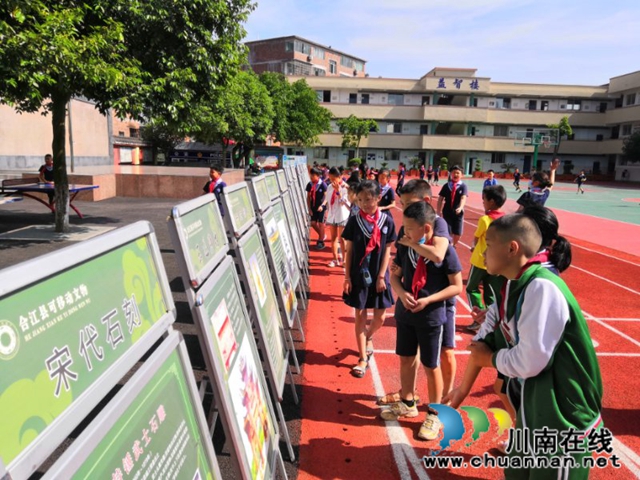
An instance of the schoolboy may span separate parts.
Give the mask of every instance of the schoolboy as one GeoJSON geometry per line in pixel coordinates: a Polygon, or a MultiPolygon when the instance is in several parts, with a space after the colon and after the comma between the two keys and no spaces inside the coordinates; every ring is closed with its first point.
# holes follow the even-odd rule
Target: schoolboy
{"type": "Polygon", "coordinates": [[[378,207],[381,211],[388,211],[393,209],[396,205],[395,194],[389,182],[390,176],[390,171],[386,168],[380,170],[378,174],[378,182],[380,186],[381,192],[381,198],[378,207]]]}
{"type": "Polygon", "coordinates": [[[488,174],[488,178],[484,180],[483,185],[483,189],[487,187],[492,186],[498,185],[498,183],[496,179],[495,178],[495,174],[494,170],[490,169],[487,173],[488,174]]]}
{"type": "Polygon", "coordinates": [[[468,194],[466,185],[462,181],[462,170],[460,166],[455,165],[451,168],[450,175],[450,179],[446,185],[444,185],[440,191],[437,207],[437,211],[438,215],[443,217],[449,226],[454,246],[455,248],[463,232],[464,210],[468,194]]]}
{"type": "Polygon", "coordinates": [[[209,175],[210,179],[203,188],[205,194],[209,193],[213,193],[215,196],[222,216],[225,214],[222,204],[221,197],[224,189],[227,185],[222,179],[221,177],[224,170],[224,167],[220,165],[211,165],[209,175]]]}
{"type": "MultiPolygon", "coordinates": [[[[540,248],[542,237],[536,223],[526,215],[516,213],[494,220],[487,232],[486,267],[490,274],[504,276],[508,279],[496,329],[470,345],[471,355],[462,385],[449,395],[452,406],[457,408],[469,392],[481,368],[495,368],[507,378],[507,394],[517,413],[516,434],[529,435],[529,442],[533,442],[533,435],[543,429],[557,432],[560,439],[570,431],[576,431],[585,436],[601,425],[602,381],[596,355],[585,319],[578,303],[562,279],[536,261],[535,257],[540,248]]],[[[586,453],[567,452],[559,445],[556,451],[547,451],[543,455],[548,457],[572,456],[579,468],[533,469],[505,469],[506,478],[554,479],[558,478],[587,479],[589,474],[589,468],[581,468],[582,458],[592,453],[582,444],[586,453]]],[[[535,452],[524,452],[514,447],[508,454],[513,457],[533,456],[535,452]]]]}
{"type": "Polygon", "coordinates": [[[521,192],[520,184],[521,178],[521,173],[520,173],[518,168],[516,168],[514,172],[514,179],[513,184],[516,189],[516,192],[521,192]]]}
{"type": "MultiPolygon", "coordinates": [[[[396,354],[407,359],[414,359],[420,347],[420,360],[427,373],[429,403],[441,403],[443,390],[443,380],[440,365],[441,341],[445,324],[447,320],[446,307],[446,300],[459,294],[462,290],[461,266],[454,249],[449,246],[442,262],[437,264],[418,254],[417,251],[421,244],[432,244],[434,238],[435,210],[423,200],[411,204],[403,212],[404,237],[400,239],[394,263],[400,267],[392,272],[391,285],[398,298],[395,315],[397,332],[396,347],[396,354]]],[[[397,420],[404,417],[411,418],[419,415],[414,398],[408,399],[403,395],[411,396],[414,389],[415,377],[412,372],[408,375],[401,375],[402,397],[400,401],[392,404],[381,412],[381,417],[385,420],[397,420]]],[[[418,432],[418,437],[425,440],[433,440],[438,437],[441,425],[436,412],[428,407],[427,415],[418,432]]]]}
{"type": "MultiPolygon", "coordinates": [[[[53,158],[51,154],[46,154],[44,158],[45,163],[40,167],[39,172],[38,178],[40,183],[53,183],[54,179],[53,158]]],[[[54,196],[54,192],[46,192],[49,200],[49,204],[53,205],[54,196]]]]}
{"type": "MultiPolygon", "coordinates": [[[[483,188],[482,201],[485,215],[479,218],[471,248],[472,254],[470,261],[471,265],[466,288],[466,292],[469,304],[473,308],[485,310],[494,302],[505,280],[502,276],[488,275],[484,260],[484,254],[486,247],[486,233],[489,226],[495,219],[502,217],[504,213],[501,209],[507,198],[505,189],[500,184],[483,188]],[[480,288],[482,284],[482,293],[480,288]]],[[[472,331],[477,331],[481,325],[474,320],[467,328],[472,331]]]]}
{"type": "MultiPolygon", "coordinates": [[[[447,300],[447,321],[444,327],[442,341],[442,348],[440,357],[443,380],[443,392],[448,393],[453,387],[457,365],[455,354],[455,328],[456,298],[447,300]]],[[[448,226],[442,217],[435,217],[433,244],[422,244],[416,250],[418,254],[437,264],[442,262],[446,254],[451,239],[448,232],[448,226]]],[[[403,209],[416,202],[423,201],[431,203],[432,193],[430,185],[425,180],[412,179],[399,189],[400,202],[403,209]]],[[[402,391],[389,393],[377,399],[378,405],[388,405],[399,401],[403,398],[407,399],[414,398],[418,403],[418,398],[413,388],[402,396],[402,391]]],[[[419,364],[416,356],[412,358],[401,357],[400,371],[401,375],[413,375],[413,379],[417,376],[419,364]]],[[[404,237],[404,229],[402,226],[397,234],[399,239],[404,237]]],[[[393,273],[394,267],[393,261],[390,266],[393,273]]],[[[396,243],[396,248],[401,244],[396,243]]]]}
{"type": "Polygon", "coordinates": [[[579,175],[574,179],[574,182],[577,183],[578,187],[576,194],[580,193],[584,194],[584,188],[583,190],[582,185],[587,179],[584,170],[581,170],[579,175]]]}
{"type": "Polygon", "coordinates": [[[309,214],[311,218],[311,227],[315,230],[318,235],[317,248],[321,250],[325,248],[325,228],[324,219],[325,213],[324,202],[327,186],[321,179],[322,171],[317,168],[311,168],[309,176],[311,181],[306,185],[307,197],[307,205],[309,210],[309,214]]]}

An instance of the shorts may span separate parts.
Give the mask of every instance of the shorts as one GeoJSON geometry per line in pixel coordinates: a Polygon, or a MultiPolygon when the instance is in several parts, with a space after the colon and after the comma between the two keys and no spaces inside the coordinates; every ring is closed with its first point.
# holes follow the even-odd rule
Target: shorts
{"type": "Polygon", "coordinates": [[[456,309],[455,298],[452,304],[449,304],[449,301],[446,302],[446,321],[443,326],[442,348],[449,348],[453,349],[456,345],[455,340],[456,331],[455,330],[455,321],[456,309]]]}
{"type": "Polygon", "coordinates": [[[436,327],[426,326],[416,326],[400,322],[396,322],[397,333],[396,342],[396,354],[400,356],[411,357],[415,357],[420,346],[420,360],[423,365],[428,368],[436,368],[440,366],[440,356],[443,338],[444,325],[436,327]]]}
{"type": "Polygon", "coordinates": [[[457,215],[453,212],[447,212],[443,213],[443,217],[447,223],[451,234],[461,236],[463,231],[464,214],[457,215]]]}
{"type": "Polygon", "coordinates": [[[314,211],[311,216],[311,222],[325,223],[324,222],[325,213],[324,208],[322,211],[318,212],[319,211],[314,211]]]}

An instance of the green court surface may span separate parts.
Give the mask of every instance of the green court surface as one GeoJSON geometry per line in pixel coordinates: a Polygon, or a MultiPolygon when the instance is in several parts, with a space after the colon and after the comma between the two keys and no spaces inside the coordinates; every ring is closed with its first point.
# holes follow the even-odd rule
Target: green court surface
{"type": "MultiPolygon", "coordinates": [[[[554,187],[546,204],[547,207],[613,220],[640,225],[640,188],[634,185],[634,188],[622,185],[618,186],[591,184],[587,181],[584,185],[585,194],[577,194],[577,184],[557,182],[554,187]]],[[[509,200],[517,200],[521,194],[515,191],[511,179],[498,179],[499,184],[504,185],[509,200]]],[[[465,178],[464,181],[472,192],[481,193],[484,179],[465,178]]],[[[521,182],[521,188],[526,192],[529,180],[521,182]]],[[[445,184],[441,180],[440,185],[445,184]]]]}

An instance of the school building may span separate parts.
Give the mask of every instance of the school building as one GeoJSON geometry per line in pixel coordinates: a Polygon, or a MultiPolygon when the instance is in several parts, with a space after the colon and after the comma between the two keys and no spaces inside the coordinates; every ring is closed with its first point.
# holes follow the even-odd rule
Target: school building
{"type": "MultiPolygon", "coordinates": [[[[366,78],[349,78],[318,76],[303,77],[317,93],[319,101],[332,112],[336,120],[352,114],[360,118],[374,119],[378,125],[378,131],[361,140],[358,155],[371,166],[380,167],[383,162],[395,169],[401,161],[410,166],[410,159],[418,158],[427,165],[437,163],[441,157],[448,157],[449,165],[460,164],[467,174],[476,169],[503,171],[502,164],[510,164],[524,172],[532,171],[534,146],[515,146],[515,138],[531,137],[551,124],[558,124],[563,116],[567,116],[574,134],[560,142],[559,155],[564,164],[573,165],[573,174],[583,169],[592,175],[602,174],[621,179],[624,171],[627,180],[640,180],[640,165],[628,164],[621,158],[623,139],[640,128],[640,71],[612,78],[608,84],[597,86],[507,83],[476,76],[476,69],[456,68],[434,68],[420,79],[366,78]]],[[[312,161],[334,165],[344,165],[357,154],[355,149],[345,150],[341,148],[342,138],[334,119],[331,132],[320,136],[320,144],[314,148],[289,148],[287,153],[305,155],[312,161]]],[[[538,147],[539,160],[546,166],[553,157],[553,146],[543,144],[538,147]]],[[[302,77],[292,76],[291,82],[302,77]]]]}

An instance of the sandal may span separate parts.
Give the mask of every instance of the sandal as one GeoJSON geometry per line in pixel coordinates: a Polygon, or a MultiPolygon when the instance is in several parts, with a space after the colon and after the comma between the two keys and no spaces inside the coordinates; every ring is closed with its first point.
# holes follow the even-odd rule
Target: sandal
{"type": "Polygon", "coordinates": [[[332,268],[337,266],[337,265],[336,261],[333,260],[328,263],[328,267],[332,268]]]}
{"type": "MultiPolygon", "coordinates": [[[[401,401],[401,391],[390,393],[378,398],[376,402],[378,406],[384,406],[393,404],[401,401]]],[[[414,393],[414,400],[416,405],[420,403],[420,398],[414,393]]]]}
{"type": "Polygon", "coordinates": [[[355,366],[351,369],[351,373],[354,377],[359,378],[363,378],[368,368],[368,361],[365,359],[361,358],[356,366],[355,366]],[[360,366],[360,363],[365,363],[364,367],[360,366]]]}
{"type": "Polygon", "coordinates": [[[373,339],[369,338],[367,340],[367,345],[366,352],[367,360],[368,362],[373,355],[374,353],[374,350],[372,340],[373,339]]]}

